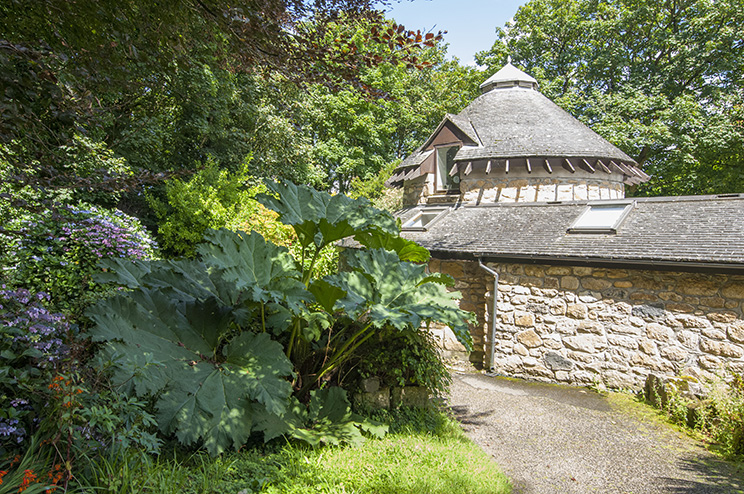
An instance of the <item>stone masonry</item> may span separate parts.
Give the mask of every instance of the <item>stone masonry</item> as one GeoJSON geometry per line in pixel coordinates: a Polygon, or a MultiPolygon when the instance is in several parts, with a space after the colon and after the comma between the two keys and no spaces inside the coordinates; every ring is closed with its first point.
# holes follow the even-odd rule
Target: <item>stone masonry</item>
{"type": "MultiPolygon", "coordinates": [[[[505,263],[487,265],[500,275],[493,370],[509,376],[580,385],[603,384],[611,388],[641,389],[648,373],[708,377],[727,370],[744,371],[744,275],[711,274],[505,263]]],[[[475,261],[454,261],[432,260],[429,269],[449,274],[456,279],[456,289],[462,292],[461,309],[476,312],[477,320],[470,328],[475,342],[471,360],[487,365],[492,301],[493,278],[482,270],[475,261]]]]}

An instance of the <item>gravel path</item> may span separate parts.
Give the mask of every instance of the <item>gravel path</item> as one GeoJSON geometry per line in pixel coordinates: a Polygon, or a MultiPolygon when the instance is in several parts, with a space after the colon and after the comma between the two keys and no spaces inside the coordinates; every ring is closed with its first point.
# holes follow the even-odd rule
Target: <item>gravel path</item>
{"type": "Polygon", "coordinates": [[[657,421],[641,419],[626,407],[612,404],[606,397],[586,389],[491,377],[479,374],[454,373],[449,404],[471,438],[493,457],[512,481],[515,494],[629,493],[636,494],[677,493],[682,494],[735,493],[744,492],[744,476],[735,472],[733,465],[718,459],[689,437],[657,421]]]}

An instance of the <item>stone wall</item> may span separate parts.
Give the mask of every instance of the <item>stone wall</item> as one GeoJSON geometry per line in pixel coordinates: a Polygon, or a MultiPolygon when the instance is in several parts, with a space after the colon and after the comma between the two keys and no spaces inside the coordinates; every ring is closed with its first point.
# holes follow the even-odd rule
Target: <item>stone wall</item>
{"type": "MultiPolygon", "coordinates": [[[[679,374],[704,377],[728,368],[744,372],[744,275],[708,274],[560,266],[512,264],[487,264],[500,275],[497,315],[496,350],[493,366],[496,371],[509,376],[582,385],[602,383],[611,388],[640,389],[648,373],[672,375],[679,374]]],[[[453,275],[463,296],[461,308],[476,312],[478,318],[472,329],[476,350],[470,359],[482,360],[488,357],[493,278],[478,267],[477,261],[433,261],[429,268],[453,275]]]]}

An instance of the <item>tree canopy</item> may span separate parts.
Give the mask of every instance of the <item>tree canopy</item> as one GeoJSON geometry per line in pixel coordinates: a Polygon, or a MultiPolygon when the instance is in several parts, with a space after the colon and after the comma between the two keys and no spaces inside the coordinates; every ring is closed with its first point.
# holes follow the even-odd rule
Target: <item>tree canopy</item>
{"type": "Polygon", "coordinates": [[[475,60],[493,70],[501,66],[508,56],[537,78],[544,93],[635,158],[652,176],[652,180],[634,192],[641,194],[674,194],[735,192],[744,189],[744,166],[742,97],[744,93],[744,4],[737,0],[678,0],[662,2],[643,0],[532,0],[519,9],[512,22],[497,31],[497,40],[491,49],[478,54],[475,60]]]}
{"type": "MultiPolygon", "coordinates": [[[[1,193],[9,195],[8,184],[15,184],[13,200],[19,200],[18,188],[25,185],[58,199],[60,190],[121,191],[183,171],[191,171],[211,155],[221,166],[237,171],[255,147],[272,147],[261,140],[286,130],[286,125],[266,116],[266,112],[282,115],[283,94],[271,95],[279,88],[320,83],[326,87],[351,87],[368,90],[358,76],[360,70],[386,63],[421,69],[429,63],[419,58],[419,53],[442,38],[440,34],[409,31],[385,18],[368,0],[240,0],[188,0],[183,2],[122,0],[11,0],[0,5],[0,159],[5,186],[1,193]],[[127,162],[126,174],[111,159],[110,151],[127,162]],[[351,35],[365,25],[365,39],[351,35]],[[85,155],[84,167],[78,156],[85,155]]],[[[281,166],[256,154],[255,165],[267,164],[269,174],[301,181],[310,172],[281,166]]]]}

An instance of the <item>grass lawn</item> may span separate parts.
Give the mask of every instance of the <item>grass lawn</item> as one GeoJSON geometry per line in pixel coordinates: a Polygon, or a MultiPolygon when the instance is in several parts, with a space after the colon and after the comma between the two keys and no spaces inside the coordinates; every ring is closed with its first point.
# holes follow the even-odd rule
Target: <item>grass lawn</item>
{"type": "Polygon", "coordinates": [[[369,440],[360,447],[330,447],[315,449],[289,444],[228,454],[215,458],[199,454],[184,460],[162,459],[154,461],[117,462],[98,465],[96,479],[86,492],[209,494],[246,494],[256,492],[298,494],[314,493],[333,494],[367,493],[384,494],[504,494],[512,491],[509,482],[497,466],[484,452],[465,437],[457,423],[438,412],[430,411],[403,426],[399,421],[390,428],[394,431],[382,440],[369,440]]]}

